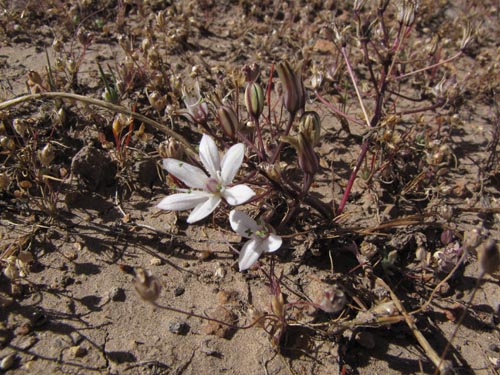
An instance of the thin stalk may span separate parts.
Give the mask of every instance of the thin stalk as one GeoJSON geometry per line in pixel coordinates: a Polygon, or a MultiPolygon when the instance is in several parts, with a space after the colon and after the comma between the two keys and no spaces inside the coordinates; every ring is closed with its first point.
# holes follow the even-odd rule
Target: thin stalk
{"type": "Polygon", "coordinates": [[[342,47],[341,50],[343,56],[346,63],[347,68],[352,82],[356,92],[365,120],[368,127],[371,127],[371,123],[369,118],[361,96],[361,94],[358,87],[356,78],[352,69],[349,59],[347,55],[346,47],[342,47]]]}
{"type": "Polygon", "coordinates": [[[64,99],[74,100],[106,109],[115,112],[124,114],[133,117],[179,141],[192,153],[197,154],[195,148],[182,136],[164,125],[153,120],[147,117],[122,106],[110,103],[105,101],[71,93],[59,92],[46,92],[44,93],[32,94],[26,95],[9,100],[0,103],[0,110],[1,110],[30,101],[45,99],[61,98],[64,99]]]}
{"type": "Polygon", "coordinates": [[[395,79],[399,80],[410,76],[413,75],[426,71],[450,62],[456,59],[461,56],[463,52],[459,51],[458,53],[453,56],[449,58],[434,64],[425,67],[405,74],[395,77],[395,79]]]}

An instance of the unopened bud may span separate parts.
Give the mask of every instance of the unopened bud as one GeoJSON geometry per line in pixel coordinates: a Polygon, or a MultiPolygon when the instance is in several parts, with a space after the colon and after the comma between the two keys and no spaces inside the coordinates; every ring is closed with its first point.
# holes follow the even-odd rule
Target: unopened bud
{"type": "Polygon", "coordinates": [[[57,119],[59,124],[63,126],[66,124],[67,120],[67,115],[65,110],[64,107],[61,107],[56,113],[57,119]]]}
{"type": "Polygon", "coordinates": [[[113,122],[112,126],[112,130],[115,137],[115,139],[130,122],[132,120],[124,115],[120,114],[116,116],[113,122]]]}
{"type": "Polygon", "coordinates": [[[319,115],[313,111],[307,111],[301,116],[299,124],[299,132],[303,133],[306,138],[313,146],[317,146],[320,140],[321,122],[319,115]]]}
{"type": "Polygon", "coordinates": [[[233,108],[227,105],[223,105],[217,109],[217,117],[224,133],[229,137],[233,139],[235,138],[236,134],[240,130],[240,125],[236,114],[233,108]]]}
{"type": "Polygon", "coordinates": [[[13,127],[16,132],[19,136],[24,137],[25,134],[27,130],[27,126],[26,122],[17,118],[13,120],[13,127]]]}
{"type": "Polygon", "coordinates": [[[73,59],[69,59],[66,64],[66,67],[69,73],[72,74],[76,74],[78,71],[78,64],[73,59]]]}
{"type": "Polygon", "coordinates": [[[258,83],[254,82],[249,82],[246,88],[245,93],[245,102],[248,113],[255,119],[258,119],[262,112],[264,107],[265,101],[264,93],[262,87],[258,83]]]}
{"type": "Polygon", "coordinates": [[[285,107],[291,115],[295,115],[299,110],[303,110],[305,105],[305,93],[300,67],[295,73],[287,61],[277,63],[277,72],[284,88],[284,97],[283,99],[285,107]]]}
{"type": "Polygon", "coordinates": [[[313,145],[306,138],[303,133],[298,133],[298,142],[299,146],[298,153],[298,162],[301,169],[306,173],[312,175],[316,173],[319,169],[319,160],[313,148],[313,145]]]}
{"type": "Polygon", "coordinates": [[[284,315],[284,298],[282,293],[281,292],[277,295],[272,295],[271,300],[271,307],[273,312],[276,316],[280,317],[284,315]]]}
{"type": "Polygon", "coordinates": [[[51,164],[55,157],[55,152],[53,146],[49,143],[47,144],[46,144],[44,148],[38,152],[38,157],[42,165],[42,166],[47,167],[51,164]]]}

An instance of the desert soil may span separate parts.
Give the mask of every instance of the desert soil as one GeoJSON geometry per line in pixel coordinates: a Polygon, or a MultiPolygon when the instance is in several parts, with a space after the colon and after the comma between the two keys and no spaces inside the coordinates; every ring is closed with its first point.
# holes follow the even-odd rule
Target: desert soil
{"type": "MultiPolygon", "coordinates": [[[[419,115],[405,115],[398,129],[443,127],[449,149],[442,177],[409,186],[419,173],[395,163],[390,173],[376,173],[370,184],[358,176],[342,216],[327,220],[312,208],[304,205],[292,222],[279,231],[285,242],[272,260],[286,303],[300,302],[285,311],[286,328],[283,322],[267,323],[278,341],[258,324],[248,329],[232,329],[199,317],[208,316],[240,326],[251,324],[254,311],[272,313],[269,279],[271,257],[262,257],[262,268],[239,273],[235,251],[243,244],[227,224],[228,207],[223,206],[203,222],[188,226],[185,213],[161,211],[154,206],[170,192],[158,149],[166,134],[148,125],[140,132],[141,121],[134,121],[125,162],[118,157],[111,128],[116,113],[74,100],[63,100],[63,118],[57,100],[42,98],[7,107],[0,112],[4,142],[0,154],[0,172],[11,179],[0,191],[0,259],[1,263],[0,352],[2,371],[14,374],[433,374],[436,368],[408,326],[386,288],[376,280],[385,280],[408,312],[420,309],[447,272],[437,268],[435,254],[445,248],[441,235],[449,229],[460,248],[464,234],[478,228],[490,238],[499,240],[500,175],[499,160],[499,3],[495,1],[421,1],[411,42],[421,49],[437,33],[441,41],[439,61],[455,55],[461,37],[460,22],[469,19],[478,33],[471,47],[458,59],[438,68],[441,75],[455,76],[458,93],[454,102],[419,115]],[[133,275],[138,266],[148,270],[163,286],[156,306],[141,299],[135,289],[133,275]],[[329,286],[346,294],[346,304],[340,312],[329,313],[304,305],[318,300],[329,286]],[[394,320],[389,324],[369,320],[361,324],[359,315],[385,303],[389,311],[379,313],[394,320]],[[40,153],[49,142],[56,154],[47,165],[41,165],[40,153]],[[29,128],[21,135],[12,127],[17,118],[29,128]],[[418,248],[429,258],[415,261],[418,248]],[[354,255],[357,248],[369,249],[359,257],[354,255]],[[39,178],[41,174],[53,176],[50,182],[39,178]],[[388,253],[397,258],[388,266],[388,253]]],[[[100,99],[105,89],[98,63],[111,82],[113,74],[131,84],[118,103],[176,130],[196,146],[202,131],[181,117],[154,110],[146,97],[168,77],[162,93],[173,110],[183,109],[180,90],[198,80],[206,93],[221,82],[230,82],[232,73],[256,61],[261,67],[263,85],[273,64],[282,60],[304,61],[303,76],[310,99],[306,107],[319,113],[323,122],[319,154],[321,168],[309,193],[336,211],[361,147],[365,128],[351,123],[349,135],[336,116],[313,95],[310,82],[312,62],[330,72],[341,60],[334,44],[321,29],[334,19],[347,25],[352,18],[351,2],[266,1],[256,5],[249,2],[91,1],[70,2],[0,1],[0,98],[4,101],[34,92],[63,91],[100,99]],[[122,76],[131,54],[137,58],[134,78],[122,76]],[[166,26],[161,32],[155,28],[159,12],[164,10],[166,26]],[[93,34],[87,49],[82,47],[82,30],[93,34]],[[68,75],[71,58],[78,66],[78,75],[68,75]]],[[[455,274],[438,288],[430,304],[413,316],[417,329],[439,355],[444,352],[463,312],[467,312],[445,356],[458,374],[497,374],[500,363],[499,278],[492,274],[477,282],[481,269],[473,250],[455,274]]],[[[364,119],[353,89],[344,106],[355,118],[364,119]]],[[[322,95],[341,107],[331,81],[322,95]]],[[[375,151],[369,154],[368,164],[383,156],[375,151]]],[[[273,90],[272,102],[281,107],[279,93],[273,90]]],[[[390,2],[388,13],[397,14],[396,2],[390,2]]],[[[275,200],[276,210],[284,212],[283,203],[275,200]]],[[[369,0],[366,15],[376,8],[369,0]]],[[[287,147],[283,159],[295,152],[287,147]]],[[[342,75],[350,82],[344,65],[342,75]]],[[[367,71],[356,71],[366,79],[367,71]]]]}

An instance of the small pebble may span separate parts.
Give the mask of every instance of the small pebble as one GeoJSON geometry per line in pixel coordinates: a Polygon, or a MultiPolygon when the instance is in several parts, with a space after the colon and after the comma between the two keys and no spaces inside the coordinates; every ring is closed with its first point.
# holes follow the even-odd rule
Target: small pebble
{"type": "Polygon", "coordinates": [[[178,320],[177,320],[170,322],[168,328],[170,332],[179,335],[186,335],[189,331],[190,327],[189,326],[186,322],[178,320]]]}
{"type": "Polygon", "coordinates": [[[355,339],[358,344],[367,349],[371,349],[375,348],[376,343],[374,338],[372,334],[363,330],[356,335],[355,339]]]}
{"type": "Polygon", "coordinates": [[[79,345],[77,345],[69,348],[69,352],[71,357],[76,358],[81,358],[87,355],[88,351],[87,349],[79,345]]]}
{"type": "Polygon", "coordinates": [[[499,352],[500,351],[500,347],[499,349],[498,345],[492,343],[492,344],[489,345],[489,350],[496,352],[499,352]]]}
{"type": "Polygon", "coordinates": [[[76,331],[74,331],[70,333],[70,337],[72,342],[74,345],[78,345],[83,341],[83,337],[76,331]]]}
{"type": "Polygon", "coordinates": [[[161,259],[157,257],[154,257],[150,259],[150,265],[153,266],[158,266],[162,264],[162,260],[161,259]]]}
{"type": "Polygon", "coordinates": [[[177,296],[181,296],[185,292],[185,288],[181,286],[174,288],[174,296],[179,297],[177,296]]]}
{"type": "Polygon", "coordinates": [[[31,330],[31,325],[28,323],[24,323],[22,324],[14,330],[14,334],[17,336],[23,336],[28,334],[31,330]]]}
{"type": "Polygon", "coordinates": [[[124,289],[119,287],[113,287],[109,290],[108,295],[109,299],[116,302],[117,301],[121,302],[125,301],[126,297],[124,289]]]}

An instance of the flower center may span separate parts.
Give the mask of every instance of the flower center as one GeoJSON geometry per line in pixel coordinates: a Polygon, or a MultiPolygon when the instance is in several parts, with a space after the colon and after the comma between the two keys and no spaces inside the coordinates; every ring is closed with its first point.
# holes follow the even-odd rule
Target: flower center
{"type": "Polygon", "coordinates": [[[222,191],[223,187],[218,180],[213,178],[209,178],[206,184],[206,190],[214,194],[220,193],[222,191]]]}

